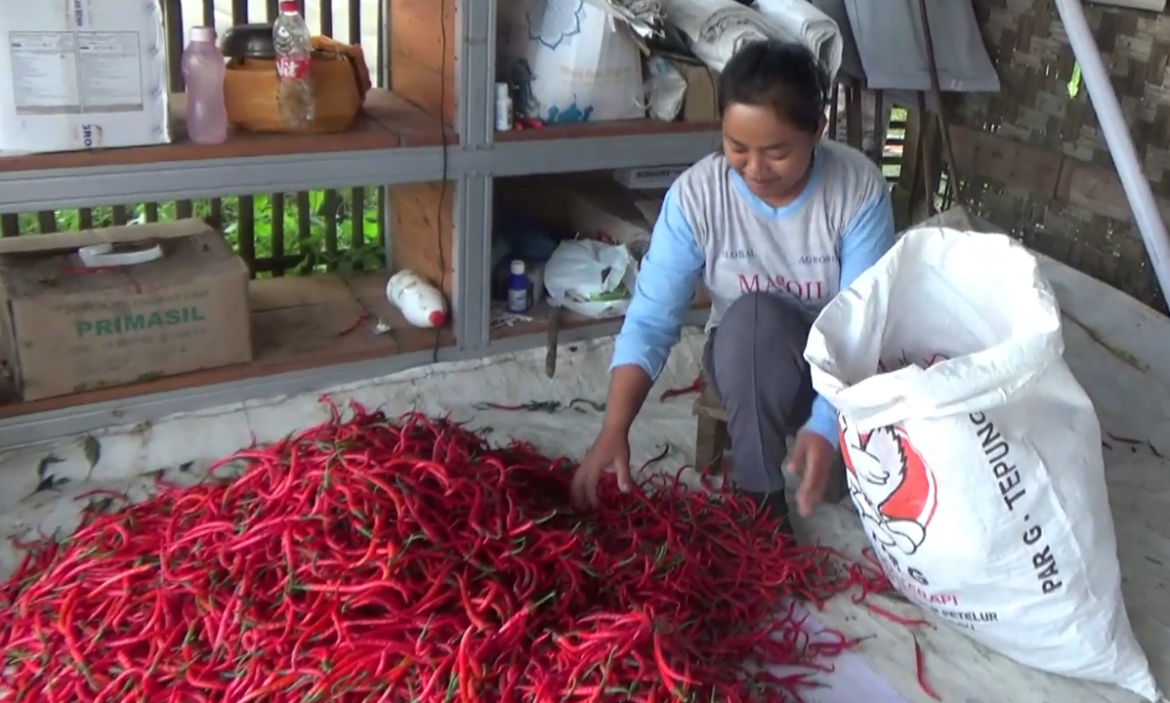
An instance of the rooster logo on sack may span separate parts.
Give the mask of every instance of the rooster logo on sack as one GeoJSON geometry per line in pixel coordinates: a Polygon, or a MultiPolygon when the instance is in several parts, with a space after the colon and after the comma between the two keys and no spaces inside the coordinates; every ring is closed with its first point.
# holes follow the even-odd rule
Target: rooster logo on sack
{"type": "Polygon", "coordinates": [[[936,479],[900,426],[883,427],[861,434],[842,415],[841,420],[841,446],[847,469],[847,480],[851,496],[858,508],[866,530],[874,540],[887,549],[896,549],[906,555],[913,555],[924,541],[937,506],[936,479]]]}

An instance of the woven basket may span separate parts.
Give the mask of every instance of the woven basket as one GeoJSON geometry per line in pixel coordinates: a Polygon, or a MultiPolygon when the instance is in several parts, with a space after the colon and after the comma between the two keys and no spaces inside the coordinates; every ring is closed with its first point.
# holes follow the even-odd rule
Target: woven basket
{"type": "Polygon", "coordinates": [[[233,59],[228,63],[225,80],[225,99],[229,123],[246,131],[261,132],[319,134],[342,132],[351,127],[361,111],[365,95],[369,88],[368,79],[363,82],[364,69],[359,48],[333,44],[329,41],[314,37],[314,50],[311,66],[314,106],[314,119],[311,124],[300,128],[290,128],[281,119],[278,101],[278,81],[274,61],[255,59],[233,59]]]}
{"type": "MultiPolygon", "coordinates": [[[[953,118],[956,124],[982,130],[1070,159],[1078,159],[1113,171],[1112,158],[1083,83],[1074,98],[1069,96],[1076,60],[1054,3],[1049,0],[972,0],[985,44],[1001,78],[1001,93],[966,93],[959,98],[953,118]]],[[[1085,203],[1056,200],[1048,188],[1033,191],[1023,185],[1002,182],[990,175],[960,173],[960,177],[973,179],[966,189],[968,209],[1020,239],[1025,245],[1118,288],[1161,312],[1168,312],[1140,236],[1131,219],[1121,221],[1092,210],[1085,203]]],[[[1087,3],[1084,11],[1109,73],[1130,132],[1156,197],[1170,198],[1170,15],[1087,3]]]]}

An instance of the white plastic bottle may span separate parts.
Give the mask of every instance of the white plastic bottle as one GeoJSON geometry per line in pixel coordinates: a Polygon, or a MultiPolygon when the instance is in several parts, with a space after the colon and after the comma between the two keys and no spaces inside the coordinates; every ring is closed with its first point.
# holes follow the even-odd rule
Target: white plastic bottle
{"type": "Polygon", "coordinates": [[[507,83],[501,82],[495,85],[496,94],[495,99],[495,127],[497,131],[508,131],[514,128],[514,109],[510,91],[510,87],[507,83]]]}
{"type": "Polygon", "coordinates": [[[447,317],[446,302],[441,292],[412,271],[403,270],[396,273],[389,279],[386,289],[386,295],[389,302],[399,309],[409,324],[416,327],[425,328],[440,327],[446,323],[447,317]]]}

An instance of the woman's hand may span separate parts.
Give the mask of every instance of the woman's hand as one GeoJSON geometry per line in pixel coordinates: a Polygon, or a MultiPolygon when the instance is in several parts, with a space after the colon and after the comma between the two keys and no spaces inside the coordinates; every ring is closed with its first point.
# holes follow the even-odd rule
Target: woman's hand
{"type": "Polygon", "coordinates": [[[802,475],[801,483],[797,493],[797,508],[800,517],[807,517],[823,500],[832,467],[835,451],[829,441],[816,432],[804,430],[798,433],[796,444],[787,464],[787,472],[802,475]]]}
{"type": "Polygon", "coordinates": [[[597,488],[602,475],[611,465],[617,468],[619,490],[625,492],[629,491],[632,485],[629,466],[630,452],[627,433],[621,430],[603,427],[584,459],[574,473],[571,490],[571,498],[573,505],[579,509],[597,508],[600,504],[597,488]]]}

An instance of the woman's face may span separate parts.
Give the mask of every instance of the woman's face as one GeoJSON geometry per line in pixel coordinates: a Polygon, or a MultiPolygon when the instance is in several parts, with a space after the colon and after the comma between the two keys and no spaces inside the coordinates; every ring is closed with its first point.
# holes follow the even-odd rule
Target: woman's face
{"type": "Polygon", "coordinates": [[[722,120],[724,152],[732,168],[742,176],[754,195],[773,205],[782,205],[796,198],[803,187],[811,166],[813,152],[823,131],[823,120],[815,133],[805,132],[780,119],[772,107],[733,103],[725,109],[722,120]]]}

